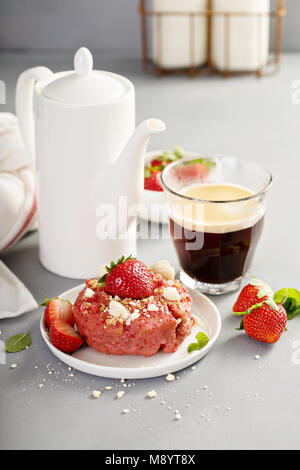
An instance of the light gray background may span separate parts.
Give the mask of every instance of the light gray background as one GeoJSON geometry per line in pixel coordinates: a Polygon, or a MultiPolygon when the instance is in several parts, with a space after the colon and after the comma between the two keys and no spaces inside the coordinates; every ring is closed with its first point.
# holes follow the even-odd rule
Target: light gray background
{"type": "MultiPolygon", "coordinates": [[[[138,0],[0,0],[0,49],[17,49],[22,50],[35,49],[50,50],[73,49],[85,45],[95,50],[123,50],[132,51],[137,57],[140,49],[140,21],[138,13],[138,0]]],[[[285,20],[285,25],[283,37],[283,50],[288,51],[300,51],[300,0],[286,0],[288,15],[285,20]]]]}

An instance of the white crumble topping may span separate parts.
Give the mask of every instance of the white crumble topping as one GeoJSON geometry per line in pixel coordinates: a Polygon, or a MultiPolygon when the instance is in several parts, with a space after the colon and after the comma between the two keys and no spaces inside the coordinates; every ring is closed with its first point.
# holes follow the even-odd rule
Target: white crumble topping
{"type": "Polygon", "coordinates": [[[84,295],[86,298],[90,298],[93,297],[95,293],[92,289],[88,288],[87,287],[84,293],[84,295]]]}
{"type": "Polygon", "coordinates": [[[157,305],[153,304],[148,304],[148,308],[147,306],[148,311],[158,311],[159,309],[157,305]]]}
{"type": "Polygon", "coordinates": [[[129,313],[127,310],[122,304],[117,301],[113,300],[111,300],[109,304],[109,314],[114,317],[126,321],[129,317],[129,313]]]}
{"type": "Polygon", "coordinates": [[[169,373],[166,377],[166,380],[169,382],[171,382],[175,380],[175,376],[174,375],[170,373],[170,375],[169,373]]]}
{"type": "Polygon", "coordinates": [[[125,391],[118,391],[116,395],[116,398],[119,399],[120,399],[125,395],[125,391]]]}
{"type": "Polygon", "coordinates": [[[178,291],[175,287],[170,287],[170,286],[163,289],[163,297],[167,300],[172,301],[176,301],[180,300],[180,295],[178,291]]]}
{"type": "Polygon", "coordinates": [[[152,399],[152,398],[156,398],[157,396],[157,392],[154,390],[152,390],[148,392],[147,396],[152,399]]]}
{"type": "Polygon", "coordinates": [[[101,391],[97,390],[93,390],[95,391],[92,391],[92,396],[96,399],[98,399],[101,395],[101,391]]]}
{"type": "Polygon", "coordinates": [[[130,323],[140,317],[140,311],[137,309],[135,309],[133,313],[131,313],[129,318],[126,321],[126,325],[130,325],[130,323]]]}
{"type": "Polygon", "coordinates": [[[130,325],[132,321],[136,320],[140,315],[140,311],[139,309],[135,309],[132,313],[126,309],[126,307],[121,303],[115,300],[111,300],[109,304],[109,315],[119,320],[126,323],[126,325],[130,325]]]}
{"type": "Polygon", "coordinates": [[[162,275],[165,279],[169,280],[173,280],[175,277],[175,271],[174,269],[167,260],[160,260],[162,261],[157,261],[150,269],[155,273],[162,275]]]}

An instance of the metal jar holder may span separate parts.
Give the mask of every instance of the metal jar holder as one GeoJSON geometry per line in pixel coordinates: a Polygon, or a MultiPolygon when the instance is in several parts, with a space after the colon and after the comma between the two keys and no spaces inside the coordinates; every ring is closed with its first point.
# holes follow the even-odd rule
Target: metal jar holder
{"type": "Polygon", "coordinates": [[[208,0],[208,7],[206,11],[200,12],[153,11],[146,6],[148,0],[140,0],[139,9],[141,17],[142,47],[142,62],[143,68],[146,72],[156,74],[159,76],[166,74],[186,73],[193,77],[200,74],[206,75],[211,74],[220,74],[226,77],[239,74],[255,74],[259,77],[275,73],[279,70],[280,64],[282,37],[282,28],[283,18],[286,14],[285,0],[277,0],[277,6],[276,11],[264,12],[221,12],[212,10],[212,0],[208,0]],[[252,17],[260,19],[268,16],[275,21],[274,34],[274,48],[273,57],[269,59],[266,66],[259,67],[257,70],[246,72],[235,72],[231,71],[229,66],[230,60],[230,19],[234,17],[237,18],[252,17]],[[190,60],[190,66],[185,68],[165,68],[158,64],[155,64],[149,56],[148,35],[148,19],[153,20],[155,17],[157,21],[157,40],[158,58],[160,55],[162,46],[161,41],[162,18],[168,16],[189,18],[190,26],[189,50],[190,60]],[[218,70],[214,65],[212,59],[212,22],[214,17],[223,17],[225,21],[224,42],[224,55],[226,59],[226,65],[223,71],[218,70]],[[195,66],[195,25],[196,17],[207,17],[207,60],[205,64],[200,66],[195,66]],[[274,66],[270,70],[269,66],[274,66]]]}

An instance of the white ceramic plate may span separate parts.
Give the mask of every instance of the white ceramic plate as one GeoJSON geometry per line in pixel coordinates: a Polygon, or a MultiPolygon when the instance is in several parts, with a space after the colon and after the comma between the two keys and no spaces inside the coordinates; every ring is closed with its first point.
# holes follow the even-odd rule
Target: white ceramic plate
{"type": "MultiPolygon", "coordinates": [[[[62,352],[50,343],[48,335],[48,331],[42,315],[40,326],[42,335],[47,345],[57,358],[68,365],[83,372],[102,377],[121,379],[121,378],[134,379],[147,378],[160,376],[180,370],[196,362],[208,353],[216,341],[221,329],[221,318],[218,310],[214,304],[204,295],[191,289],[189,289],[193,302],[193,313],[197,319],[197,323],[193,328],[190,336],[186,338],[175,353],[167,353],[159,352],[150,358],[146,358],[142,356],[133,356],[129,355],[121,356],[103,354],[89,347],[82,348],[71,355],[62,352]],[[204,331],[208,336],[210,340],[208,344],[201,350],[188,354],[187,349],[188,345],[195,340],[195,336],[200,331],[204,331]]],[[[68,300],[73,303],[84,286],[84,283],[61,294],[60,297],[68,300]]]]}

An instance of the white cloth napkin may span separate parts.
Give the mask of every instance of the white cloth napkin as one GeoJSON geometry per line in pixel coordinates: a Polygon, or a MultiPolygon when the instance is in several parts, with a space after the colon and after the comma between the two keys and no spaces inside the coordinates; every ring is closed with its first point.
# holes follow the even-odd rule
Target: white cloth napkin
{"type": "Polygon", "coordinates": [[[26,287],[4,264],[0,259],[0,319],[14,317],[33,310],[37,308],[38,304],[26,287]]]}
{"type": "MultiPolygon", "coordinates": [[[[36,222],[36,191],[35,174],[29,157],[24,146],[16,116],[9,113],[0,113],[0,253],[13,245],[27,232],[33,228],[36,222]]],[[[23,283],[0,261],[0,318],[14,317],[37,308],[37,303],[23,283]]]]}
{"type": "Polygon", "coordinates": [[[36,221],[36,190],[35,175],[28,154],[25,150],[18,123],[16,116],[10,113],[0,113],[0,253],[15,243],[27,232],[31,230],[36,221]]]}

